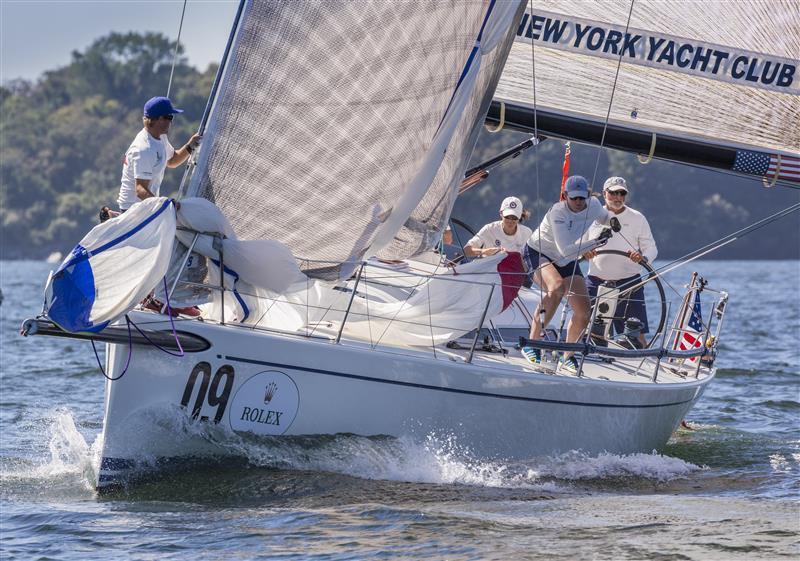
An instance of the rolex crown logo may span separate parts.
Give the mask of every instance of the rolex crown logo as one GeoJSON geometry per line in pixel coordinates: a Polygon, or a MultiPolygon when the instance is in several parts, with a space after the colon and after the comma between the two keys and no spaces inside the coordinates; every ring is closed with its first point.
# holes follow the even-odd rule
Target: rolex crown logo
{"type": "Polygon", "coordinates": [[[277,390],[277,386],[275,382],[271,382],[266,386],[264,399],[264,403],[267,404],[271,401],[275,394],[277,390]]]}

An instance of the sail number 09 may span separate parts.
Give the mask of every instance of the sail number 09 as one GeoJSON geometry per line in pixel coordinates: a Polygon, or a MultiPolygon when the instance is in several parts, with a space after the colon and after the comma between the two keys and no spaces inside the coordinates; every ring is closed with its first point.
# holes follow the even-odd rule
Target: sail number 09
{"type": "MultiPolygon", "coordinates": [[[[234,381],[234,368],[229,365],[222,365],[211,378],[211,372],[212,368],[209,362],[204,361],[197,364],[193,369],[188,378],[181,401],[181,406],[186,409],[199,379],[200,387],[193,405],[191,415],[192,419],[197,419],[206,400],[209,406],[217,408],[213,422],[218,424],[223,417],[234,381]],[[220,393],[220,385],[224,386],[220,393]]],[[[210,417],[204,416],[199,419],[206,422],[210,417]]]]}

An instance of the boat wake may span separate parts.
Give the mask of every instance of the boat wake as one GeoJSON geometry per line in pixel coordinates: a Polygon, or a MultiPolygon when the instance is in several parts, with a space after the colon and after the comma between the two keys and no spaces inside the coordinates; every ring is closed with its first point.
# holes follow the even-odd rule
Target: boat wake
{"type": "MultiPolygon", "coordinates": [[[[180,448],[190,457],[218,458],[215,469],[263,469],[266,477],[273,470],[331,473],[371,480],[555,492],[570,492],[576,484],[596,487],[661,483],[686,478],[703,468],[680,459],[656,453],[624,455],[604,454],[591,456],[578,451],[520,461],[479,459],[475,457],[451,435],[429,434],[423,443],[389,437],[366,437],[347,434],[292,437],[258,437],[230,432],[219,425],[192,422],[182,409],[162,409],[150,412],[149,430],[139,431],[144,439],[158,438],[162,446],[180,448]]],[[[97,435],[91,445],[78,428],[69,410],[57,410],[44,438],[49,438],[48,448],[39,462],[20,461],[3,469],[2,480],[35,484],[46,481],[53,487],[78,486],[83,490],[92,490],[100,460],[103,436],[97,435]]],[[[155,470],[174,471],[151,456],[136,459],[143,473],[155,470]]]]}

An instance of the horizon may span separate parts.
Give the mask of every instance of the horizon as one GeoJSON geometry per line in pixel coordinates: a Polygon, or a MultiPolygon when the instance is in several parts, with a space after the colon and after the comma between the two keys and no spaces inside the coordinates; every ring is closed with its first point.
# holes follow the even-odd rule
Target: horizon
{"type": "MultiPolygon", "coordinates": [[[[144,3],[126,0],[109,2],[82,0],[62,2],[50,0],[29,1],[15,0],[0,0],[0,86],[21,79],[32,83],[41,78],[45,72],[63,67],[71,63],[73,51],[83,52],[96,40],[113,32],[160,32],[173,41],[177,38],[184,2],[180,0],[158,0],[144,3]],[[141,13],[145,8],[156,8],[158,17],[144,18],[141,13]],[[38,45],[35,49],[26,47],[30,44],[38,45]]],[[[188,63],[201,71],[221,59],[238,3],[234,0],[193,0],[187,2],[180,40],[188,63]]]]}

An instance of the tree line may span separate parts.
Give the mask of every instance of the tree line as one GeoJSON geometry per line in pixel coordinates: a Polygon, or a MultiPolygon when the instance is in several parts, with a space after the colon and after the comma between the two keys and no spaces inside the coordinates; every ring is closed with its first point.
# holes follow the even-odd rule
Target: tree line
{"type": "MultiPolygon", "coordinates": [[[[16,81],[0,86],[0,256],[4,259],[40,259],[55,251],[68,252],[97,221],[97,213],[102,205],[116,206],[123,154],[141,126],[142,105],[148,98],[166,93],[175,45],[161,34],[112,33],[95,41],[83,52],[73,52],[70,64],[45,73],[36,82],[16,81]]],[[[758,181],[667,162],[639,163],[634,155],[573,143],[570,172],[586,176],[598,192],[609,175],[624,175],[632,188],[628,203],[645,213],[655,233],[661,258],[676,258],[800,200],[800,192],[786,188],[764,189],[758,181]]],[[[477,227],[496,219],[500,202],[506,195],[518,195],[534,215],[529,224],[532,228],[558,196],[564,151],[564,142],[550,139],[493,171],[488,180],[458,198],[453,215],[477,227]]],[[[196,131],[216,73],[215,64],[202,71],[189,66],[180,46],[170,96],[186,112],[175,119],[170,134],[173,144],[180,143],[196,131]]],[[[794,214],[710,255],[717,258],[800,258],[800,219],[794,214]]],[[[497,134],[482,133],[471,166],[526,138],[524,134],[505,132],[497,134]]],[[[161,194],[175,193],[183,173],[167,170],[161,194]]]]}
{"type": "MultiPolygon", "coordinates": [[[[2,156],[0,160],[0,223],[2,230],[0,249],[3,258],[43,258],[53,251],[68,252],[98,220],[98,212],[103,205],[116,206],[124,154],[142,124],[143,104],[150,97],[166,94],[175,45],[161,34],[113,33],[94,41],[84,52],[73,52],[70,64],[44,73],[36,82],[16,81],[0,87],[2,156]]],[[[216,71],[216,64],[201,72],[189,66],[180,47],[171,90],[175,105],[186,111],[174,121],[170,135],[173,143],[183,142],[198,126],[216,71]]],[[[165,174],[162,194],[176,191],[181,174],[173,170],[165,174]]]]}

